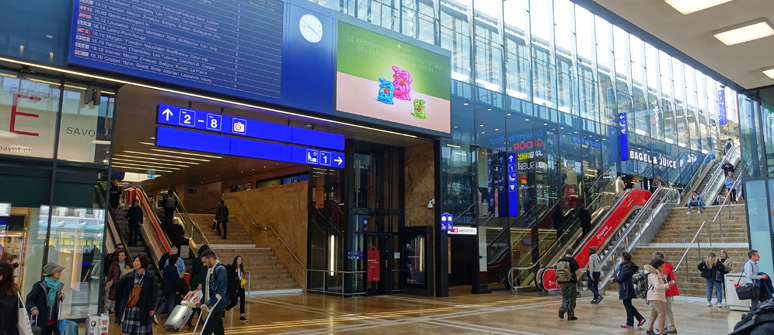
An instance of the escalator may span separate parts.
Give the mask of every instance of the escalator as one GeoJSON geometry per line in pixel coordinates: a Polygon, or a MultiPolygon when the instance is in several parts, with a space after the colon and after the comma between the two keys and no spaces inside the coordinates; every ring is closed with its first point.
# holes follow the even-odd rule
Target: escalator
{"type": "MultiPolygon", "coordinates": [[[[129,187],[124,190],[126,203],[131,204],[134,199],[139,200],[139,205],[143,212],[143,223],[140,227],[140,235],[137,246],[127,246],[128,251],[132,257],[138,254],[146,254],[157,265],[162,255],[170,250],[171,244],[166,234],[161,226],[161,221],[153,209],[144,190],[139,187],[129,187]]],[[[116,226],[124,238],[128,238],[128,222],[125,218],[126,210],[117,210],[115,216],[116,226]]]]}
{"type": "Polygon", "coordinates": [[[725,176],[724,171],[722,168],[722,162],[727,161],[731,163],[736,169],[734,170],[735,176],[739,175],[735,172],[739,169],[739,164],[741,161],[740,146],[733,146],[727,153],[723,158],[723,159],[714,170],[709,178],[696,189],[698,193],[706,204],[712,204],[717,196],[725,189],[725,176]]]}

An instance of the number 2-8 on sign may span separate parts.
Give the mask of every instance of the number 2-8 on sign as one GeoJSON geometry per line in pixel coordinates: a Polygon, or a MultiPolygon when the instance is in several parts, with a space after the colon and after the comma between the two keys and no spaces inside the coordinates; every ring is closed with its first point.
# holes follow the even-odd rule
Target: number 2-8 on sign
{"type": "Polygon", "coordinates": [[[181,109],[180,112],[180,117],[179,124],[182,126],[194,127],[196,122],[196,112],[193,110],[181,109]]]}
{"type": "Polygon", "coordinates": [[[221,125],[222,117],[219,115],[212,114],[208,113],[207,116],[206,125],[206,129],[216,131],[220,131],[221,129],[221,125]]]}

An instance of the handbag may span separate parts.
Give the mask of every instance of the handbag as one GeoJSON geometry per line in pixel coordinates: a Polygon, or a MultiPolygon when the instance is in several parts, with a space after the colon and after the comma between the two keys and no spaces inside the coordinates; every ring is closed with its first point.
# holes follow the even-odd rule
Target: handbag
{"type": "Polygon", "coordinates": [[[133,287],[128,297],[126,305],[127,308],[134,308],[138,302],[141,294],[142,286],[142,278],[140,284],[133,287]]]}
{"type": "Polygon", "coordinates": [[[24,304],[21,296],[19,292],[17,292],[17,296],[19,300],[18,316],[17,329],[19,335],[33,335],[31,324],[28,316],[26,308],[24,304]]]}
{"type": "Polygon", "coordinates": [[[723,282],[724,280],[724,276],[723,272],[718,269],[719,270],[715,270],[713,280],[716,282],[723,282]]]}
{"type": "Polygon", "coordinates": [[[744,300],[757,299],[758,295],[757,288],[753,284],[749,283],[743,286],[739,286],[739,282],[740,282],[742,277],[740,276],[735,286],[735,290],[739,299],[744,300]]]}

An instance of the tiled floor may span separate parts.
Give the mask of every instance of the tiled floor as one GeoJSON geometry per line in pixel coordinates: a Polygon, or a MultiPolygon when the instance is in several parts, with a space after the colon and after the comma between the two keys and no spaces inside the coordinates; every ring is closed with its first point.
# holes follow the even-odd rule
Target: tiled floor
{"type": "MultiPolygon", "coordinates": [[[[624,306],[614,297],[609,297],[599,305],[589,305],[590,298],[579,298],[576,314],[581,320],[573,321],[559,320],[556,311],[562,300],[557,297],[515,296],[505,293],[494,293],[481,295],[460,294],[447,298],[429,298],[401,295],[355,298],[344,298],[307,294],[255,297],[249,298],[248,311],[248,323],[238,322],[239,313],[229,312],[226,319],[226,334],[372,334],[550,334],[644,334],[644,329],[629,330],[618,328],[625,318],[624,306]]],[[[708,308],[702,303],[686,302],[676,302],[674,308],[679,334],[727,334],[741,317],[742,312],[730,312],[726,309],[708,308]]],[[[647,318],[651,309],[641,300],[636,300],[635,305],[647,318]]],[[[169,334],[162,326],[156,326],[153,334],[169,334]]],[[[120,334],[120,328],[114,325],[109,334],[120,334]]],[[[182,332],[190,334],[190,329],[182,332]]]]}

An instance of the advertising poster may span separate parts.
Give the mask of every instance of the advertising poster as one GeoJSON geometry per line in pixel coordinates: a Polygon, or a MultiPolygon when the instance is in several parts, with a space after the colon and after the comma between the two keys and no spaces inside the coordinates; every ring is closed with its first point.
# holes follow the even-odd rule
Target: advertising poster
{"type": "Polygon", "coordinates": [[[442,133],[450,133],[450,57],[390,38],[344,22],[339,22],[338,32],[337,87],[337,111],[349,114],[442,133]]]}

